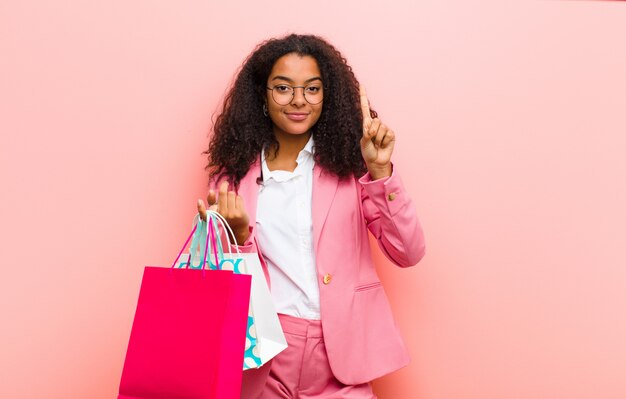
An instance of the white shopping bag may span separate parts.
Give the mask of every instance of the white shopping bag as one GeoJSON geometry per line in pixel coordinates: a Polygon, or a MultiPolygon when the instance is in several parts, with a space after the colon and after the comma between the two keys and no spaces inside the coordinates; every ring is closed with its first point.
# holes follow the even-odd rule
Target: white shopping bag
{"type": "Polygon", "coordinates": [[[264,364],[287,348],[287,343],[275,309],[263,270],[257,253],[239,253],[235,255],[245,260],[246,273],[252,275],[251,294],[251,308],[255,323],[258,346],[258,352],[257,354],[261,361],[259,367],[264,364]]]}
{"type": "Polygon", "coordinates": [[[197,214],[196,221],[198,225],[198,237],[195,237],[190,248],[191,259],[189,263],[189,254],[182,255],[179,261],[178,267],[201,268],[205,250],[209,251],[210,256],[206,257],[209,269],[218,269],[216,262],[219,262],[219,269],[230,270],[236,273],[248,274],[252,276],[249,315],[249,319],[243,368],[245,370],[259,367],[266,363],[282,351],[288,347],[275,309],[267,282],[257,253],[244,253],[240,252],[231,229],[220,214],[209,210],[207,214],[208,223],[201,220],[197,214]],[[198,244],[207,242],[206,235],[212,223],[211,221],[215,221],[215,229],[217,224],[221,225],[229,245],[231,240],[237,252],[230,252],[222,253],[221,248],[204,248],[198,244]]]}

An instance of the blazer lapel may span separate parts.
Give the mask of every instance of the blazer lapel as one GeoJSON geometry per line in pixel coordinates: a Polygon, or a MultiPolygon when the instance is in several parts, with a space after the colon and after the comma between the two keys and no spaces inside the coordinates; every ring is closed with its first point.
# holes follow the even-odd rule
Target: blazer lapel
{"type": "Polygon", "coordinates": [[[314,247],[316,255],[318,251],[320,237],[331,206],[337,190],[339,180],[335,175],[324,171],[321,167],[315,165],[313,173],[312,204],[312,212],[314,240],[314,247]]]}
{"type": "MultiPolygon", "coordinates": [[[[335,175],[324,171],[321,167],[315,165],[313,172],[312,205],[312,214],[314,247],[317,254],[320,237],[338,187],[339,180],[335,175]]],[[[244,198],[244,205],[249,217],[251,226],[256,226],[256,215],[259,187],[257,183],[257,178],[260,177],[260,165],[258,159],[250,168],[247,174],[242,178],[238,193],[244,198]]]]}

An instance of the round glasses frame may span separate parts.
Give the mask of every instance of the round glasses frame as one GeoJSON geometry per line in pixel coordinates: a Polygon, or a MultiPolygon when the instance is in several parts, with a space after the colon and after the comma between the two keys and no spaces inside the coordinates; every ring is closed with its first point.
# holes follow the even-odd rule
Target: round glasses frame
{"type": "MultiPolygon", "coordinates": [[[[277,104],[282,105],[286,105],[290,104],[293,100],[295,96],[295,89],[299,88],[303,88],[303,96],[306,102],[312,105],[318,105],[323,101],[323,90],[321,86],[320,89],[322,92],[320,99],[316,102],[312,102],[307,98],[306,93],[306,88],[311,86],[291,86],[283,84],[280,84],[273,87],[266,87],[267,90],[271,90],[273,99],[277,104]],[[287,87],[291,88],[291,97],[288,102],[282,101],[278,101],[276,97],[275,90],[278,87],[287,87]]],[[[280,95],[282,94],[277,94],[280,95]]]]}

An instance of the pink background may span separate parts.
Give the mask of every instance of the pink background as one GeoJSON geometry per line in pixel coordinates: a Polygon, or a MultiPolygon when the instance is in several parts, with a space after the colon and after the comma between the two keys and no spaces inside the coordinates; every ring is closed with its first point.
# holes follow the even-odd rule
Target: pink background
{"type": "Polygon", "coordinates": [[[422,398],[626,398],[626,205],[626,45],[626,4],[617,2],[406,2],[322,1],[299,3],[168,1],[63,2],[46,0],[0,2],[0,175],[1,179],[0,398],[115,398],[144,264],[169,264],[189,230],[196,198],[206,196],[203,155],[212,115],[239,65],[259,40],[290,32],[322,34],[342,50],[367,88],[373,105],[399,136],[395,160],[414,199],[427,234],[427,256],[418,267],[406,271],[393,268],[377,253],[380,273],[414,360],[408,367],[376,382],[376,390],[383,399],[422,398]]]}

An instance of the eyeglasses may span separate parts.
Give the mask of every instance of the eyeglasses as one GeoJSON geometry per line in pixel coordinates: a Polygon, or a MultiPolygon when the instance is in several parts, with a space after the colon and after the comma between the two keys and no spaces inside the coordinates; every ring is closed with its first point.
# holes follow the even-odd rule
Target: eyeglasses
{"type": "Polygon", "coordinates": [[[295,95],[295,89],[302,88],[304,97],[307,102],[312,105],[316,105],[322,102],[323,98],[323,87],[318,83],[305,86],[291,86],[284,84],[280,84],[273,87],[267,87],[267,89],[272,91],[272,97],[277,104],[282,105],[287,105],[291,103],[295,95]]]}

